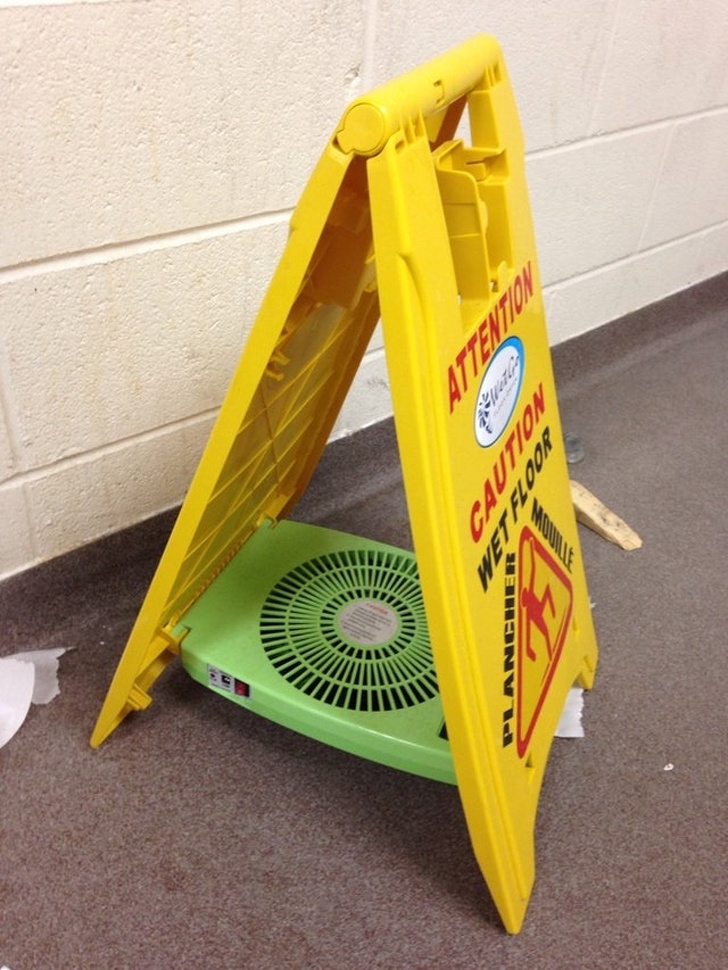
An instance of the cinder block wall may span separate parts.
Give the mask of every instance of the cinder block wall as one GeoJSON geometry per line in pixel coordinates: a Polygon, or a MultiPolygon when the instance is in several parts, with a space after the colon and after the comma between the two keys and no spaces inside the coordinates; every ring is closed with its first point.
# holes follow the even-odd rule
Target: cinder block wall
{"type": "MultiPolygon", "coordinates": [[[[394,0],[309,0],[280,4],[250,0],[0,0],[0,75],[3,133],[0,143],[0,578],[170,507],[182,498],[283,243],[291,208],[346,102],[371,87],[481,31],[495,34],[503,45],[521,111],[551,337],[554,344],[728,268],[728,70],[728,7],[720,0],[683,4],[675,0],[551,0],[461,0],[456,5],[394,0]]],[[[337,425],[339,436],[391,413],[383,351],[375,340],[337,425]]]]}

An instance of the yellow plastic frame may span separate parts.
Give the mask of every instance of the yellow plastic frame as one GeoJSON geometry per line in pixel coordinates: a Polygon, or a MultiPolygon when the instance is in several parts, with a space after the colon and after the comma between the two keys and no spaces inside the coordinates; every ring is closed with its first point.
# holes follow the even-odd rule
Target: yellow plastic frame
{"type": "Polygon", "coordinates": [[[571,685],[591,686],[598,656],[573,509],[552,372],[524,169],[524,151],[516,107],[500,47],[492,37],[481,36],[355,101],[345,112],[294,211],[288,243],[259,313],[193,482],[117,669],[91,740],[97,747],[130,712],[148,706],[152,682],[180,650],[172,629],[262,522],[287,516],[309,481],[381,312],[400,454],[437,673],[461,798],[476,856],[507,930],[516,933],[522,924],[534,878],[534,829],[539,793],[554,731],[571,685]],[[455,136],[465,107],[470,121],[470,144],[455,136]]]}

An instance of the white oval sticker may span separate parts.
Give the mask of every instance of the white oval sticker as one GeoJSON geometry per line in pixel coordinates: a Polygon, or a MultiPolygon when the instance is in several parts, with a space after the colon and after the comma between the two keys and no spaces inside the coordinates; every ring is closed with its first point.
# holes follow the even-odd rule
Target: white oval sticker
{"type": "Polygon", "coordinates": [[[497,441],[505,429],[517,404],[525,367],[525,358],[523,344],[518,337],[509,337],[498,349],[492,359],[483,377],[477,394],[474,418],[474,430],[477,441],[483,447],[489,447],[497,441]]]}

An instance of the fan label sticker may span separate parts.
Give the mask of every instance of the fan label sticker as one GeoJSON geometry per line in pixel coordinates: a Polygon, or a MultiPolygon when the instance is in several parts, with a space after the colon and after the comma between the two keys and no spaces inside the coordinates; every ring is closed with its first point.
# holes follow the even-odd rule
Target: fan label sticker
{"type": "Polygon", "coordinates": [[[340,632],[349,640],[361,645],[370,646],[377,646],[389,642],[396,634],[399,627],[399,622],[397,614],[389,605],[373,600],[358,600],[343,607],[338,616],[338,624],[340,632]]]}

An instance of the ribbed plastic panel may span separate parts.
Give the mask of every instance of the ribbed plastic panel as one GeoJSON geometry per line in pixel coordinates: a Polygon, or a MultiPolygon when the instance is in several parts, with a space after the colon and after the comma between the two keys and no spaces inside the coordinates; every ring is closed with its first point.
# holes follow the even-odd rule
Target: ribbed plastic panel
{"type": "Polygon", "coordinates": [[[412,558],[393,551],[353,549],[315,557],[290,572],[278,582],[266,600],[261,617],[261,639],[269,659],[278,672],[301,691],[327,704],[358,711],[389,711],[414,706],[435,696],[438,692],[416,564],[412,558]]]}

